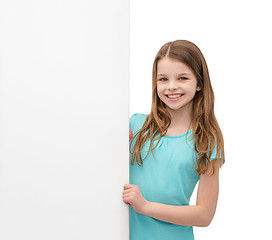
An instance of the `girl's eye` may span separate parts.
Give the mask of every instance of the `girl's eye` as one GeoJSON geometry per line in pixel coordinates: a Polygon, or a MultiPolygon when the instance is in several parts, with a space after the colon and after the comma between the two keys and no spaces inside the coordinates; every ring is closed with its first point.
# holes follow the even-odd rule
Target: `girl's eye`
{"type": "MultiPolygon", "coordinates": [[[[178,78],[182,80],[187,80],[189,78],[183,77],[178,78]]],[[[164,79],[168,80],[166,79],[168,78],[160,78],[159,81],[164,81],[164,79]]]]}

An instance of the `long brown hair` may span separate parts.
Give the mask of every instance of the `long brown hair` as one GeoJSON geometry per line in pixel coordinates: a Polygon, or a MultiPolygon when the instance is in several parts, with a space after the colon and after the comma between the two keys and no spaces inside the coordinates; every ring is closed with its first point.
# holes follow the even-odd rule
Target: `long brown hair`
{"type": "Polygon", "coordinates": [[[152,80],[152,101],[151,112],[146,119],[141,129],[133,137],[130,142],[129,148],[132,155],[131,163],[133,165],[136,159],[139,166],[143,166],[143,160],[141,156],[141,151],[142,147],[148,139],[152,139],[150,145],[148,152],[152,151],[154,157],[153,151],[157,146],[162,136],[166,134],[168,128],[171,122],[171,117],[165,106],[158,96],[157,91],[157,64],[160,59],[167,57],[178,60],[190,67],[197,79],[197,85],[201,87],[201,91],[196,91],[193,101],[192,114],[192,122],[193,130],[192,134],[194,138],[194,148],[198,155],[195,168],[196,172],[200,175],[208,171],[208,168],[211,163],[214,174],[215,168],[215,164],[219,164],[220,168],[223,164],[224,152],[224,142],[222,133],[214,113],[214,93],[211,84],[207,65],[204,56],[198,47],[190,41],[184,40],[177,40],[166,43],[162,46],[158,52],[153,63],[152,80]],[[216,158],[219,162],[210,160],[211,153],[216,146],[216,158]],[[156,136],[159,136],[156,146],[152,149],[151,147],[156,136]],[[136,136],[138,136],[135,142],[133,152],[131,152],[131,144],[136,136]]]}

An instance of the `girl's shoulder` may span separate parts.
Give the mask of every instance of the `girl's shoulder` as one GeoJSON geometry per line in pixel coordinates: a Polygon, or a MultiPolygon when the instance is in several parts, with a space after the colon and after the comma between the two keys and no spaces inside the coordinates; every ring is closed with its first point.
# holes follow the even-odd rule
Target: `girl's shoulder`
{"type": "Polygon", "coordinates": [[[146,119],[146,117],[150,114],[139,113],[135,113],[129,118],[132,119],[146,119]]]}
{"type": "Polygon", "coordinates": [[[129,119],[129,129],[137,130],[141,128],[144,122],[149,114],[139,113],[134,113],[129,119]]]}

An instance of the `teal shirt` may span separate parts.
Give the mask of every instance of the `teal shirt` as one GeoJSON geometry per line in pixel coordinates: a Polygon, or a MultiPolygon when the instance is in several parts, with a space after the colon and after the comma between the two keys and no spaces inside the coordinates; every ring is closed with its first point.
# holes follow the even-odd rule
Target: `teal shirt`
{"type": "MultiPolygon", "coordinates": [[[[136,161],[132,167],[130,155],[129,172],[129,183],[137,185],[145,199],[151,202],[156,202],[171,205],[182,206],[189,205],[191,195],[200,177],[194,169],[196,161],[197,154],[194,148],[194,140],[191,135],[192,129],[187,132],[182,134],[171,136],[163,136],[158,145],[154,151],[155,159],[150,151],[143,162],[143,167],[138,165],[136,161]]],[[[129,214],[130,240],[167,240],[194,240],[193,227],[189,226],[183,226],[170,223],[153,218],[146,215],[140,214],[135,211],[132,206],[129,206],[129,214]]],[[[141,128],[148,114],[135,113],[130,117],[129,124],[129,129],[133,129],[133,136],[141,128]]],[[[150,138],[141,150],[148,151],[150,143],[150,138]]],[[[215,148],[210,159],[214,159],[216,153],[215,148]]],[[[142,160],[146,156],[147,152],[142,152],[142,160]]],[[[153,146],[157,144],[158,136],[156,136],[153,146]]],[[[135,143],[135,138],[132,144],[132,150],[135,143]]]]}

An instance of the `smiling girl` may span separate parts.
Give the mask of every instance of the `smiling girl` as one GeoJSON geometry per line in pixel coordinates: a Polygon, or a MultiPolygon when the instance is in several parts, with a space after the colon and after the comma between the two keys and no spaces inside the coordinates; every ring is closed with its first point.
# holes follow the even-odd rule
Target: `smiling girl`
{"type": "Polygon", "coordinates": [[[179,240],[183,239],[194,240],[193,226],[205,227],[210,224],[215,214],[219,190],[219,169],[225,161],[223,136],[214,113],[214,96],[205,59],[197,46],[191,42],[184,40],[175,40],[162,46],[155,58],[153,66],[152,85],[152,104],[150,114],[135,113],[130,118],[130,184],[124,184],[123,201],[129,205],[130,240],[179,240]],[[191,195],[198,181],[196,205],[189,205],[191,195]]]}

